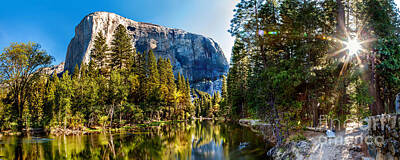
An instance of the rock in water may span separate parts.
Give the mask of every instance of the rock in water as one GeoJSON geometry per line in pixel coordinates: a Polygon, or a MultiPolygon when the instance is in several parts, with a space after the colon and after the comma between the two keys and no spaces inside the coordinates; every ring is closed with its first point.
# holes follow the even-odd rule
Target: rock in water
{"type": "Polygon", "coordinates": [[[132,43],[138,52],[144,52],[152,49],[157,57],[169,58],[174,68],[174,75],[181,73],[190,79],[191,86],[205,92],[211,93],[215,90],[220,90],[222,85],[221,76],[227,73],[229,65],[220,47],[213,39],[191,33],[178,29],[174,29],[152,24],[134,21],[123,17],[113,13],[105,12],[95,12],[85,17],[75,29],[75,36],[71,41],[68,47],[65,64],[65,70],[73,71],[76,64],[80,65],[82,62],[87,63],[90,61],[90,52],[93,46],[94,40],[98,32],[102,32],[105,36],[109,46],[113,38],[114,31],[119,24],[123,25],[127,28],[128,32],[132,37],[132,43]]]}

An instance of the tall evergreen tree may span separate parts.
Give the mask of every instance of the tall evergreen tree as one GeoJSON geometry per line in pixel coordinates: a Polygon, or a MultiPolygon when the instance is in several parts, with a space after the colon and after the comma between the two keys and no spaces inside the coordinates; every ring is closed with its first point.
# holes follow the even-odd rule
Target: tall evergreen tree
{"type": "Polygon", "coordinates": [[[400,21],[399,12],[394,1],[392,0],[366,0],[358,3],[359,9],[359,18],[365,21],[365,31],[361,37],[373,38],[377,41],[372,42],[370,50],[372,51],[369,57],[371,65],[369,72],[370,82],[369,91],[374,98],[374,102],[371,106],[371,110],[373,115],[381,114],[385,112],[387,113],[394,112],[395,97],[400,91],[400,76],[396,73],[400,68],[400,34],[400,21]]]}
{"type": "MultiPolygon", "coordinates": [[[[96,68],[100,70],[100,73],[102,73],[106,74],[107,70],[106,64],[109,64],[109,50],[110,50],[107,44],[106,43],[106,38],[104,37],[102,32],[98,32],[98,34],[95,39],[94,41],[93,48],[91,51],[91,57],[95,64],[96,68]]],[[[116,44],[119,45],[121,44],[116,44]]]]}
{"type": "Polygon", "coordinates": [[[74,95],[72,85],[72,81],[68,71],[65,71],[59,83],[56,84],[58,84],[57,88],[58,94],[57,92],[58,99],[57,97],[59,109],[58,110],[58,121],[62,124],[58,124],[64,127],[65,128],[69,127],[69,123],[73,115],[72,114],[72,96],[74,95]]]}
{"type": "Polygon", "coordinates": [[[55,71],[51,78],[51,76],[50,75],[47,82],[45,98],[45,114],[47,115],[46,118],[46,124],[48,124],[50,123],[52,118],[53,118],[54,112],[52,111],[56,110],[56,94],[55,96],[56,90],[56,82],[55,78],[57,77],[58,80],[57,72],[55,71]]]}
{"type": "Polygon", "coordinates": [[[111,54],[111,58],[112,62],[111,64],[111,68],[116,69],[122,69],[126,67],[127,63],[132,55],[133,51],[132,40],[130,36],[129,36],[125,27],[121,24],[120,25],[119,24],[114,32],[114,38],[111,43],[112,47],[111,48],[112,53],[111,54]]]}
{"type": "Polygon", "coordinates": [[[157,88],[160,83],[160,75],[158,71],[157,62],[156,58],[152,50],[150,50],[148,54],[147,61],[147,69],[148,73],[147,82],[149,85],[150,86],[149,89],[152,89],[157,88]]]}
{"type": "Polygon", "coordinates": [[[220,112],[222,113],[218,114],[226,118],[228,116],[229,116],[231,110],[230,109],[227,104],[228,98],[227,81],[227,79],[225,75],[224,74],[222,81],[221,96],[220,105],[219,103],[220,108],[220,112]]]}
{"type": "Polygon", "coordinates": [[[120,70],[115,70],[111,72],[111,75],[109,85],[110,85],[109,90],[109,96],[108,98],[111,103],[109,110],[110,124],[110,126],[112,126],[114,119],[114,115],[119,115],[119,123],[117,124],[122,124],[123,111],[128,99],[129,89],[128,83],[125,82],[125,78],[123,73],[122,75],[120,70]]]}
{"type": "Polygon", "coordinates": [[[148,56],[148,52],[144,52],[142,53],[138,53],[138,67],[136,68],[138,75],[139,82],[138,97],[138,102],[142,103],[143,102],[144,102],[148,94],[147,89],[147,60],[146,60],[148,56]]]}
{"type": "Polygon", "coordinates": [[[147,77],[145,81],[147,87],[147,91],[149,96],[147,98],[147,103],[151,112],[150,116],[152,117],[154,116],[153,114],[154,112],[158,112],[159,107],[162,100],[160,96],[161,96],[160,83],[160,76],[157,65],[157,60],[152,50],[151,49],[148,53],[146,69],[147,73],[147,77]]]}
{"type": "Polygon", "coordinates": [[[162,58],[159,58],[157,62],[157,66],[159,73],[159,80],[161,91],[165,94],[169,93],[168,92],[168,88],[167,87],[168,83],[167,74],[167,69],[168,69],[166,65],[167,62],[162,58]]]}
{"type": "Polygon", "coordinates": [[[45,95],[45,90],[46,82],[47,78],[46,75],[40,75],[35,83],[30,87],[27,97],[26,107],[24,108],[25,126],[26,128],[35,127],[35,128],[40,127],[44,127],[44,121],[45,115],[44,111],[45,95]]]}
{"type": "Polygon", "coordinates": [[[244,50],[244,45],[241,41],[237,39],[232,49],[232,54],[231,65],[227,80],[227,86],[228,96],[227,105],[229,105],[231,112],[235,114],[230,116],[237,116],[241,114],[244,110],[246,103],[247,79],[249,70],[247,68],[249,65],[247,59],[246,54],[244,50]]]}
{"type": "Polygon", "coordinates": [[[174,107],[174,94],[176,91],[176,87],[175,78],[173,72],[173,68],[170,59],[167,59],[165,62],[165,68],[166,74],[165,72],[166,80],[166,85],[168,89],[168,91],[165,97],[166,97],[167,104],[168,108],[169,116],[170,114],[169,118],[171,118],[172,110],[171,112],[171,107],[174,107]]]}

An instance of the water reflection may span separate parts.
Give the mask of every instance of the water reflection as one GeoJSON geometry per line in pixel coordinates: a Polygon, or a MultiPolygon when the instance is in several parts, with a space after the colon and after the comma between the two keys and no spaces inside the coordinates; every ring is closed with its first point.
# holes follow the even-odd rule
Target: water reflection
{"type": "Polygon", "coordinates": [[[256,135],[248,129],[236,125],[210,121],[197,121],[189,123],[179,123],[170,125],[145,128],[137,132],[125,132],[109,134],[98,134],[78,136],[53,136],[31,137],[2,137],[0,140],[0,159],[99,159],[195,159],[264,159],[266,156],[266,150],[268,147],[261,137],[256,135]]]}

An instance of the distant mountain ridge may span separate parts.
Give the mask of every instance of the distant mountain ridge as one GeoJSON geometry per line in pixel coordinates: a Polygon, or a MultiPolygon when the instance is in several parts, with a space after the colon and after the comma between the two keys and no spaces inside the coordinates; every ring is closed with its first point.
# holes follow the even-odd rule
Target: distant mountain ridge
{"type": "Polygon", "coordinates": [[[152,49],[157,57],[169,58],[174,68],[174,75],[181,73],[189,78],[192,87],[210,93],[221,89],[222,83],[221,76],[227,74],[229,65],[222,50],[219,46],[213,39],[205,37],[201,35],[190,33],[180,29],[174,29],[153,24],[148,23],[138,22],[125,18],[114,13],[104,12],[94,12],[84,17],[80,24],[75,29],[75,35],[69,44],[65,62],[65,70],[73,71],[75,64],[79,65],[83,62],[87,64],[90,60],[90,50],[92,49],[94,40],[98,32],[102,32],[105,37],[109,46],[112,40],[114,31],[119,24],[123,25],[128,29],[128,34],[132,36],[132,43],[138,52],[146,52],[152,49]]]}

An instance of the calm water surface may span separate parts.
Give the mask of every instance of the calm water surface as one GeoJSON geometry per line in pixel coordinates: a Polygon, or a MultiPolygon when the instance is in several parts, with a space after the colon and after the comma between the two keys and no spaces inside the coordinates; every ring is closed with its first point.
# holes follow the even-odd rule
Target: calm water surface
{"type": "Polygon", "coordinates": [[[195,160],[200,159],[266,159],[266,152],[269,147],[262,137],[252,132],[247,128],[235,124],[209,121],[198,121],[187,123],[180,123],[146,128],[139,132],[127,132],[108,134],[97,134],[78,136],[33,136],[21,138],[10,136],[0,138],[0,159],[105,159],[183,159],[191,159],[195,160]]]}

